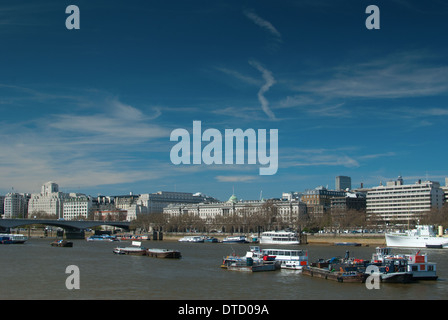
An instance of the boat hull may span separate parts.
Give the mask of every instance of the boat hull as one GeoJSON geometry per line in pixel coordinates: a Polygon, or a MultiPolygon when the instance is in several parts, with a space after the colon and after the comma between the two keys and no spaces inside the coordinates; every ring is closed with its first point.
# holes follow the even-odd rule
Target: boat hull
{"type": "Polygon", "coordinates": [[[116,248],[112,251],[116,254],[127,255],[133,255],[142,256],[146,255],[146,250],[144,249],[123,248],[116,248]]]}
{"type": "Polygon", "coordinates": [[[340,282],[351,283],[360,283],[365,282],[366,275],[357,272],[355,273],[333,272],[327,269],[309,266],[302,269],[302,274],[313,277],[340,282]]]}
{"type": "Polygon", "coordinates": [[[149,249],[146,251],[146,255],[150,257],[159,258],[177,259],[181,258],[181,254],[179,251],[175,250],[152,249],[151,249],[149,249]]]}
{"type": "Polygon", "coordinates": [[[271,244],[288,245],[296,245],[300,244],[300,242],[299,240],[283,241],[278,241],[270,239],[266,239],[260,238],[259,243],[262,244],[271,244]]]}
{"type": "Polygon", "coordinates": [[[441,248],[448,248],[448,239],[443,237],[421,236],[410,236],[402,234],[385,234],[386,241],[387,247],[398,247],[421,248],[434,247],[441,248]]]}
{"type": "Polygon", "coordinates": [[[231,264],[227,266],[227,269],[231,271],[250,272],[260,272],[275,271],[280,269],[280,267],[278,263],[263,263],[261,264],[246,265],[236,264],[231,264]]]}
{"type": "Polygon", "coordinates": [[[63,242],[56,241],[58,242],[53,242],[52,241],[51,246],[58,247],[73,247],[73,242],[65,241],[61,241],[63,242]]]}
{"type": "Polygon", "coordinates": [[[414,280],[413,275],[411,272],[393,272],[395,273],[390,273],[380,274],[380,276],[381,282],[390,283],[409,283],[413,281],[414,280]]]}

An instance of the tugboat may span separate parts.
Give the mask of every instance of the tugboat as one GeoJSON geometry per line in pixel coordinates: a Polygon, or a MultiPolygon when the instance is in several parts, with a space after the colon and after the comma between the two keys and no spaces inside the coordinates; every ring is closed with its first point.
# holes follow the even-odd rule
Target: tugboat
{"type": "Polygon", "coordinates": [[[61,240],[57,240],[51,243],[51,246],[58,247],[73,247],[73,242],[67,241],[68,240],[59,239],[61,240]]]}
{"type": "Polygon", "coordinates": [[[407,271],[412,273],[413,280],[436,280],[438,277],[436,273],[436,263],[428,262],[427,254],[423,254],[420,250],[413,254],[392,254],[391,248],[387,247],[376,247],[376,253],[372,255],[372,260],[373,264],[379,265],[384,263],[385,259],[389,259],[394,258],[398,260],[406,260],[407,264],[407,271]]]}
{"type": "Polygon", "coordinates": [[[239,257],[234,254],[230,255],[223,259],[221,267],[233,271],[252,272],[273,271],[280,270],[281,266],[281,262],[275,260],[275,256],[260,255],[260,251],[248,251],[244,257],[239,257]]]}
{"type": "Polygon", "coordinates": [[[393,283],[408,283],[414,280],[412,272],[407,270],[407,260],[405,259],[394,257],[387,257],[377,266],[376,270],[366,273],[366,275],[377,275],[382,282],[393,283]]]}

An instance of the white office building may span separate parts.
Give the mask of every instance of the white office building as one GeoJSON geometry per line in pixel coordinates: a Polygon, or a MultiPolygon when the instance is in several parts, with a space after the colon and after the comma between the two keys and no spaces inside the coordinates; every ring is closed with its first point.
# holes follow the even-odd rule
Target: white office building
{"type": "Polygon", "coordinates": [[[28,216],[31,217],[38,213],[44,213],[49,215],[53,215],[57,218],[63,218],[63,202],[66,194],[59,192],[59,188],[57,184],[51,181],[44,184],[41,189],[41,193],[32,194],[28,204],[28,216]]]}
{"type": "Polygon", "coordinates": [[[3,219],[20,218],[26,218],[27,208],[27,202],[30,194],[14,193],[8,193],[4,198],[3,219]]]}
{"type": "MultiPolygon", "coordinates": [[[[232,195],[227,202],[200,203],[196,204],[171,204],[164,208],[163,213],[173,217],[188,214],[197,216],[207,223],[211,223],[216,217],[221,216],[223,217],[235,215],[242,217],[249,217],[254,214],[260,213],[266,202],[265,200],[256,200],[242,201],[238,200],[236,196],[232,195]]],[[[306,204],[300,201],[292,200],[293,201],[277,200],[272,202],[273,206],[275,206],[277,210],[277,220],[281,221],[287,224],[293,225],[301,218],[307,214],[307,209],[306,204]]]]}
{"type": "Polygon", "coordinates": [[[412,219],[417,219],[432,209],[440,209],[444,201],[444,193],[438,182],[418,180],[415,184],[404,184],[403,180],[400,176],[396,181],[389,181],[386,185],[382,185],[375,187],[367,193],[366,204],[367,214],[376,219],[380,219],[386,221],[404,221],[412,219]]]}
{"type": "Polygon", "coordinates": [[[90,209],[92,208],[92,199],[84,194],[70,193],[68,197],[64,199],[63,204],[63,218],[66,220],[84,220],[88,218],[90,209]]]}

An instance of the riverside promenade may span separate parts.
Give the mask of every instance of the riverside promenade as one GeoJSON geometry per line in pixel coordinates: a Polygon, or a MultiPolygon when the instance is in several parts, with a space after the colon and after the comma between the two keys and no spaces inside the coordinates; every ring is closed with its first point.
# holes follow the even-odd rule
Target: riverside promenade
{"type": "MultiPolygon", "coordinates": [[[[340,234],[306,234],[306,240],[308,244],[328,244],[332,245],[336,242],[354,242],[359,243],[363,246],[385,246],[386,244],[385,238],[384,234],[344,234],[338,233],[340,234]]],[[[172,241],[176,241],[185,236],[192,235],[203,235],[199,233],[197,234],[187,233],[163,233],[163,240],[172,241]]],[[[220,241],[227,236],[232,234],[218,234],[214,233],[208,235],[215,237],[220,241]]]]}

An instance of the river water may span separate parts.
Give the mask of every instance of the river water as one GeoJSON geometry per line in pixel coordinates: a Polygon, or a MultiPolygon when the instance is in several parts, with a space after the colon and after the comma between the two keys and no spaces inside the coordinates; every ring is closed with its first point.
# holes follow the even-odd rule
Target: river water
{"type": "MultiPolygon", "coordinates": [[[[222,258],[233,251],[242,256],[249,248],[249,244],[193,243],[183,243],[175,241],[142,241],[145,248],[161,248],[176,249],[182,252],[182,259],[177,260],[152,258],[143,256],[115,255],[112,251],[114,247],[130,245],[130,241],[116,242],[88,242],[84,240],[73,240],[74,244],[73,248],[50,247],[51,239],[32,238],[22,245],[0,245],[0,299],[88,299],[98,299],[201,300],[269,300],[340,299],[344,300],[357,299],[448,299],[448,250],[426,249],[430,262],[436,262],[439,279],[435,281],[422,281],[410,284],[381,284],[380,289],[367,289],[364,283],[341,283],[304,276],[299,271],[287,270],[272,272],[250,273],[229,271],[220,268],[222,258]],[[79,269],[80,288],[69,290],[66,286],[66,280],[71,274],[65,272],[68,265],[76,265],[79,269]]],[[[308,249],[309,261],[336,256],[344,256],[347,249],[355,258],[370,259],[375,247],[346,247],[327,245],[302,245],[293,247],[308,249]]],[[[395,249],[396,253],[411,253],[416,251],[409,249],[395,249]]],[[[280,246],[265,245],[261,248],[276,247],[280,246]]]]}

